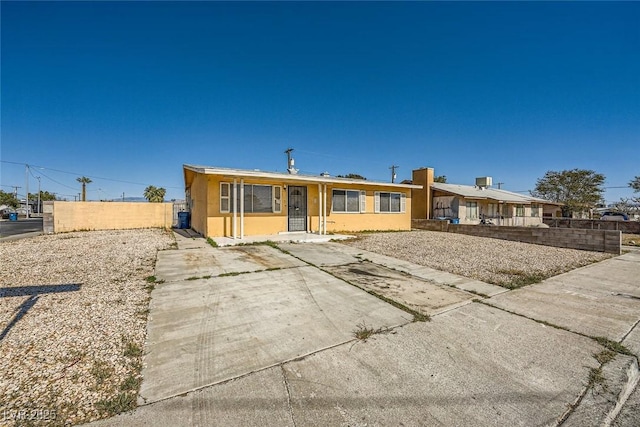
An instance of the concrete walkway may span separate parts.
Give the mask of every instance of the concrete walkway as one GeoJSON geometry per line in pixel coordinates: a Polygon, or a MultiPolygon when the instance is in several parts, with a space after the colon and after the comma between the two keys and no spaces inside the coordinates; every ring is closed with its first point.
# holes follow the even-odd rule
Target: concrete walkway
{"type": "Polygon", "coordinates": [[[505,292],[500,288],[333,243],[278,245],[292,255],[262,245],[254,252],[231,252],[229,248],[198,247],[188,239],[177,243],[183,256],[164,254],[158,259],[157,274],[168,279],[153,291],[145,371],[141,395],[151,401],[132,412],[95,423],[99,426],[191,426],[462,425],[491,425],[640,426],[640,396],[637,357],[640,353],[640,253],[634,252],[570,272],[520,290],[505,292]],[[411,317],[344,281],[342,277],[367,289],[398,291],[392,297],[434,314],[431,322],[407,323],[411,317]],[[418,302],[420,283],[427,295],[435,289],[453,291],[448,310],[418,302]],[[353,330],[358,321],[375,327],[405,324],[364,341],[353,340],[353,330]],[[605,349],[594,337],[603,336],[627,346],[634,355],[610,354],[614,358],[602,365],[605,349]],[[471,303],[464,288],[492,297],[471,303]],[[187,274],[212,276],[187,281],[187,274]],[[250,268],[236,277],[224,274],[250,268]],[[265,271],[272,261],[280,269],[265,271]]]}

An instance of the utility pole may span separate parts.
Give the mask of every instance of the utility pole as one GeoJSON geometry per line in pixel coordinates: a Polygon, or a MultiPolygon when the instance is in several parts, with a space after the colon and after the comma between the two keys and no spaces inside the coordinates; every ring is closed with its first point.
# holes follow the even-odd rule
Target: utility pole
{"type": "Polygon", "coordinates": [[[29,185],[28,187],[29,182],[28,178],[29,166],[28,164],[25,164],[25,171],[26,191],[26,217],[28,220],[29,216],[29,185]]]}
{"type": "Polygon", "coordinates": [[[505,184],[503,182],[500,182],[496,183],[496,184],[499,190],[500,188],[501,190],[501,185],[505,184]]]}
{"type": "Polygon", "coordinates": [[[38,205],[37,203],[38,209],[38,214],[42,213],[41,212],[41,177],[39,176],[37,177],[38,183],[38,205]]]}
{"type": "Polygon", "coordinates": [[[126,201],[125,200],[125,194],[123,191],[122,196],[122,202],[126,201]]]}
{"type": "Polygon", "coordinates": [[[394,183],[395,183],[396,175],[396,169],[400,167],[396,165],[392,165],[392,166],[388,168],[391,170],[391,182],[394,183]]]}
{"type": "Polygon", "coordinates": [[[23,187],[17,186],[12,186],[14,189],[14,196],[17,200],[18,194],[18,189],[23,187]]]}

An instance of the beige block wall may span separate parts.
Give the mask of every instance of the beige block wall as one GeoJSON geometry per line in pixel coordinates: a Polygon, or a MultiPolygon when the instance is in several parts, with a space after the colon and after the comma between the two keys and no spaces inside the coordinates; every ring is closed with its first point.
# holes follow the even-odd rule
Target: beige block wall
{"type": "Polygon", "coordinates": [[[104,230],[150,228],[171,228],[173,221],[173,203],[104,202],[71,202],[53,201],[52,218],[53,232],[57,233],[84,230],[104,230]]]}

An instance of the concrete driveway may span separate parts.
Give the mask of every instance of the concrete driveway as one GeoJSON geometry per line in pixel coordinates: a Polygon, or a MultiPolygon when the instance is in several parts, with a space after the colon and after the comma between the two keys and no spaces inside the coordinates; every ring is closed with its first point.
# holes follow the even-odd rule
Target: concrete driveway
{"type": "Polygon", "coordinates": [[[235,252],[182,242],[202,253],[161,254],[156,273],[168,279],[153,291],[141,397],[146,404],[132,412],[95,423],[100,426],[132,425],[185,426],[233,425],[240,426],[277,425],[281,426],[491,425],[636,426],[640,424],[640,395],[637,357],[640,353],[640,300],[636,298],[640,273],[640,253],[631,253],[512,292],[504,292],[491,285],[444,273],[337,244],[279,244],[289,255],[267,246],[238,248],[235,252]],[[344,279],[377,293],[389,291],[421,311],[433,310],[432,322],[410,322],[412,316],[347,283],[344,279]],[[628,346],[633,355],[616,354],[604,363],[605,349],[591,334],[604,336],[628,346]],[[404,325],[375,335],[365,341],[354,340],[353,332],[359,324],[374,328],[404,325]],[[202,261],[191,266],[210,279],[196,279],[188,272],[162,264],[173,256],[171,263],[202,261]],[[420,284],[430,291],[453,291],[445,304],[441,298],[421,300],[420,284]],[[463,292],[464,288],[493,297],[470,303],[472,294],[463,292]],[[214,268],[208,260],[211,255],[219,261],[214,268]],[[280,269],[266,271],[273,261],[280,269]]]}
{"type": "Polygon", "coordinates": [[[248,246],[217,248],[204,247],[160,252],[155,270],[157,279],[164,282],[157,285],[152,294],[142,386],[140,392],[140,403],[154,402],[244,375],[353,340],[355,330],[361,325],[374,329],[395,327],[410,322],[413,316],[390,305],[371,295],[270,246],[248,246]]]}

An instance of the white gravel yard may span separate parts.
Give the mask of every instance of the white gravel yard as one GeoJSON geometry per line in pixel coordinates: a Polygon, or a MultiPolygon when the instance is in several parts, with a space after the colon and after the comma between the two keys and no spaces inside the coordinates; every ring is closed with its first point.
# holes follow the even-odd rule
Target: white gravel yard
{"type": "Polygon", "coordinates": [[[401,232],[364,234],[357,239],[341,242],[369,251],[405,260],[417,264],[510,288],[515,288],[540,281],[545,278],[605,259],[610,258],[610,254],[552,247],[451,233],[430,231],[401,232]]]}
{"type": "Polygon", "coordinates": [[[141,356],[145,339],[149,297],[147,277],[152,275],[158,249],[167,249],[175,242],[171,233],[159,230],[127,230],[82,232],[45,236],[0,243],[0,417],[2,425],[68,425],[91,421],[135,405],[140,380],[141,356]]]}

